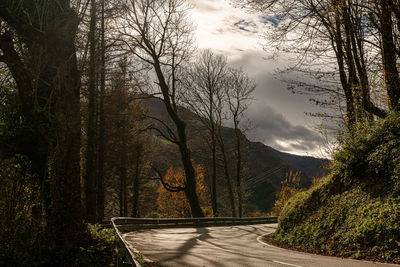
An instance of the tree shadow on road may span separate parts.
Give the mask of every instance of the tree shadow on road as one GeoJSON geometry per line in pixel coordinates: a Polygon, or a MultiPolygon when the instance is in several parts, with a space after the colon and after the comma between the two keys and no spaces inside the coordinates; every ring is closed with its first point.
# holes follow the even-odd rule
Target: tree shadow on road
{"type": "MultiPolygon", "coordinates": [[[[169,247],[164,245],[160,247],[157,244],[153,249],[152,255],[148,256],[156,258],[162,266],[188,266],[188,261],[193,266],[209,266],[218,267],[234,265],[235,266],[246,266],[247,258],[251,258],[270,263],[270,260],[265,259],[262,255],[262,250],[256,250],[261,253],[257,253],[251,249],[244,249],[249,240],[257,243],[255,237],[260,235],[260,232],[266,232],[266,230],[253,226],[244,227],[236,226],[229,227],[221,228],[220,231],[215,229],[211,230],[207,228],[194,228],[175,232],[173,231],[163,234],[163,240],[168,240],[172,242],[176,241],[175,246],[169,247]],[[179,239],[180,234],[189,234],[188,239],[179,239]],[[218,240],[222,238],[214,235],[217,233],[222,234],[224,240],[218,240]],[[225,236],[222,232],[227,232],[225,236]],[[225,259],[221,261],[221,257],[225,259]],[[178,236],[178,239],[173,238],[178,236]],[[247,238],[244,236],[250,236],[247,238]]],[[[160,232],[156,230],[148,230],[146,231],[155,234],[160,232]]],[[[155,240],[153,235],[152,242],[164,242],[161,240],[155,240]]]]}
{"type": "MultiPolygon", "coordinates": [[[[211,266],[215,267],[222,266],[228,266],[226,262],[218,262],[212,259],[213,255],[201,255],[190,252],[194,247],[202,245],[201,243],[207,243],[211,248],[213,247],[218,250],[220,250],[236,255],[242,256],[244,260],[251,255],[249,255],[247,254],[235,249],[233,251],[231,247],[225,247],[212,241],[215,238],[210,235],[210,230],[207,228],[196,228],[196,232],[193,232],[193,234],[197,234],[183,243],[177,250],[180,254],[174,253],[168,257],[163,259],[163,262],[173,261],[175,263],[181,262],[180,259],[184,256],[190,254],[192,257],[196,257],[204,261],[204,266],[211,266]]],[[[237,226],[233,226],[232,229],[236,228],[240,231],[244,231],[249,234],[253,234],[258,235],[258,231],[265,232],[265,230],[260,229],[257,227],[251,226],[250,229],[243,229],[243,227],[237,226]]],[[[252,254],[251,257],[263,260],[263,258],[252,254]]],[[[239,235],[242,236],[246,235],[246,233],[239,235]]],[[[183,264],[186,263],[182,261],[183,264]]],[[[238,236],[235,237],[238,238],[238,236]]],[[[256,242],[256,240],[253,241],[256,242]]]]}
{"type": "MultiPolygon", "coordinates": [[[[195,228],[196,230],[197,231],[192,234],[198,234],[189,239],[181,246],[176,250],[179,251],[180,255],[172,257],[176,259],[178,256],[178,258],[186,254],[193,248],[197,245],[198,245],[198,240],[204,241],[208,239],[212,238],[209,233],[209,230],[206,228],[195,228]]],[[[167,258],[167,260],[173,259],[171,258],[167,258]]]]}

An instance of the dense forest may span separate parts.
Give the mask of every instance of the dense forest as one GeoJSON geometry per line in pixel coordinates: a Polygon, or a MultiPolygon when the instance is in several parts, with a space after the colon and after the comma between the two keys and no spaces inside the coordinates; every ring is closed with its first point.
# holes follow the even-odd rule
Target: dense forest
{"type": "MultiPolygon", "coordinates": [[[[92,226],[115,216],[158,217],[248,216],[258,211],[257,206],[248,206],[243,184],[243,145],[250,142],[245,138],[246,124],[245,113],[251,101],[255,84],[242,69],[229,68],[226,57],[209,50],[197,52],[193,39],[193,28],[188,16],[189,4],[182,0],[160,1],[47,1],[4,1],[0,4],[1,94],[0,116],[1,196],[1,264],[62,264],[73,265],[98,257],[110,233],[92,226]],[[232,129],[223,126],[227,124],[233,125],[232,129]]],[[[266,210],[273,203],[275,185],[272,191],[266,210]]],[[[279,169],[280,173],[291,168],[287,163],[286,169],[279,169]]]]}
{"type": "Polygon", "coordinates": [[[321,131],[335,137],[333,158],[325,178],[321,166],[329,161],[286,154],[247,139],[246,134],[251,125],[245,114],[254,99],[255,81],[242,69],[229,66],[227,57],[211,50],[196,50],[193,24],[189,14],[192,5],[184,0],[54,0],[48,1],[2,0],[0,9],[0,265],[100,265],[112,263],[116,239],[112,232],[96,224],[114,217],[233,217],[281,215],[275,241],[333,255],[379,258],[391,262],[399,262],[399,228],[392,225],[399,221],[399,181],[400,37],[400,2],[396,0],[306,0],[229,1],[235,7],[262,13],[267,21],[274,21],[273,31],[266,35],[267,47],[276,54],[286,50],[296,58],[295,62],[277,74],[293,92],[308,96],[322,111],[309,115],[322,119],[321,131]],[[374,224],[374,214],[388,220],[383,230],[374,224]],[[363,214],[345,220],[342,213],[327,207],[341,207],[349,214],[363,214]],[[371,209],[361,212],[358,205],[349,204],[353,198],[371,209]],[[335,243],[327,243],[326,235],[335,236],[335,243]],[[353,231],[348,230],[358,223],[364,226],[353,231]],[[306,214],[311,215],[308,221],[299,221],[306,214]],[[373,244],[366,241],[371,235],[375,240],[373,244]]]}

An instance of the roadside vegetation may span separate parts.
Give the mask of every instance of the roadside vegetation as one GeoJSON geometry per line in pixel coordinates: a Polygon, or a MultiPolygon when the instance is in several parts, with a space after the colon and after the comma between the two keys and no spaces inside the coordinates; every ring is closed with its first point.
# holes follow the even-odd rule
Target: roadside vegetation
{"type": "Polygon", "coordinates": [[[271,210],[269,214],[271,216],[279,216],[281,212],[290,199],[296,195],[309,189],[316,187],[322,178],[316,177],[313,178],[312,183],[310,187],[304,187],[302,184],[301,173],[300,171],[296,172],[290,171],[286,175],[282,181],[280,190],[276,194],[276,199],[274,205],[271,210]]]}
{"type": "Polygon", "coordinates": [[[86,224],[87,229],[86,232],[87,234],[85,240],[84,238],[80,247],[80,256],[73,265],[80,266],[114,266],[117,260],[118,250],[118,237],[113,228],[104,228],[98,224],[86,224]]]}
{"type": "MultiPolygon", "coordinates": [[[[332,159],[328,175],[316,186],[306,191],[293,195],[280,213],[278,230],[270,239],[280,245],[324,254],[387,262],[400,263],[400,71],[399,66],[400,52],[400,0],[394,0],[333,0],[324,1],[314,0],[302,1],[269,0],[257,1],[234,1],[238,6],[263,13],[273,30],[266,33],[266,49],[275,51],[274,56],[278,56],[284,51],[290,51],[292,61],[276,75],[286,82],[290,91],[307,96],[320,110],[309,115],[321,119],[321,131],[332,137],[332,148],[329,152],[332,159]]],[[[277,202],[276,207],[278,211],[282,203],[277,202]]],[[[286,192],[297,192],[286,188],[286,192]]],[[[281,199],[285,199],[283,189],[281,199]]]]}
{"type": "Polygon", "coordinates": [[[279,221],[279,227],[273,238],[277,244],[294,248],[323,254],[394,263],[400,264],[400,117],[398,113],[393,112],[386,119],[379,121],[374,127],[365,127],[355,135],[349,137],[344,145],[335,153],[329,176],[316,187],[296,195],[290,199],[280,214],[279,221]]]}
{"type": "Polygon", "coordinates": [[[271,216],[279,216],[279,215],[286,204],[293,196],[297,194],[306,190],[306,188],[301,187],[300,183],[301,177],[301,173],[300,172],[296,172],[290,171],[292,172],[287,173],[284,180],[281,183],[282,187],[281,188],[276,194],[276,199],[273,207],[270,213],[271,216]]]}
{"type": "MultiPolygon", "coordinates": [[[[107,266],[115,262],[117,238],[113,232],[96,225],[112,217],[155,217],[256,216],[269,210],[283,174],[295,168],[261,143],[249,141],[244,134],[250,127],[246,114],[254,98],[255,82],[243,69],[230,66],[226,57],[210,50],[198,51],[190,12],[193,0],[55,0],[51,1],[1,0],[0,7],[0,266],[107,266]]],[[[300,173],[290,172],[278,194],[273,213],[280,214],[279,228],[274,238],[279,243],[327,254],[400,263],[400,117],[400,0],[292,0],[230,0],[233,5],[265,13],[257,18],[273,29],[265,36],[272,40],[267,48],[273,57],[280,52],[287,52],[296,62],[281,72],[291,92],[307,95],[319,109],[313,116],[323,119],[327,135],[341,134],[340,147],[335,154],[329,176],[306,192],[300,182],[300,173]]],[[[293,132],[301,134],[301,126],[293,132]]]]}

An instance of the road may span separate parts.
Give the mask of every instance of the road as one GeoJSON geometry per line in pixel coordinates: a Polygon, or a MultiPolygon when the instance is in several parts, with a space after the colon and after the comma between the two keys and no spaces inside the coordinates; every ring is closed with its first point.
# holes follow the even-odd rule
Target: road
{"type": "Polygon", "coordinates": [[[265,224],[263,225],[196,228],[148,229],[124,234],[123,236],[130,246],[135,248],[148,258],[159,263],[163,266],[195,266],[218,267],[227,266],[231,267],[240,266],[250,267],[254,266],[279,267],[326,267],[330,266],[341,267],[350,267],[395,266],[399,267],[400,265],[393,265],[376,263],[316,255],[292,251],[268,245],[262,242],[261,236],[273,232],[276,228],[277,224],[265,224]]]}

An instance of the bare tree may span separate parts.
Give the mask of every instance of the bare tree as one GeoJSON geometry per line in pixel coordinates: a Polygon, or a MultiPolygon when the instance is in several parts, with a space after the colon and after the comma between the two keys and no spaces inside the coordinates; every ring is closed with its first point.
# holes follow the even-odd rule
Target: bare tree
{"type": "Polygon", "coordinates": [[[98,115],[99,113],[98,138],[98,154],[97,183],[97,221],[100,222],[104,220],[105,200],[104,176],[105,158],[105,118],[104,105],[106,82],[106,43],[105,36],[106,32],[105,23],[106,19],[105,14],[105,0],[101,0],[100,41],[100,85],[98,115]]]}
{"type": "Polygon", "coordinates": [[[224,103],[221,100],[224,93],[223,87],[227,70],[227,66],[226,58],[220,55],[216,55],[210,50],[205,50],[198,58],[188,69],[184,81],[184,85],[187,90],[184,94],[184,102],[197,117],[205,129],[207,134],[203,136],[211,151],[211,201],[214,216],[218,217],[217,196],[217,128],[221,126],[215,124],[220,121],[217,117],[218,110],[221,110],[224,103]]]}
{"type": "Polygon", "coordinates": [[[204,215],[200,207],[196,191],[196,179],[191,156],[191,152],[188,146],[186,131],[186,124],[181,117],[178,110],[179,90],[179,72],[183,64],[187,62],[192,50],[192,30],[187,17],[187,6],[183,0],[165,0],[161,1],[149,0],[138,0],[140,1],[127,0],[124,6],[126,10],[125,15],[123,28],[121,31],[123,43],[129,48],[131,53],[152,67],[157,78],[157,92],[161,94],[167,111],[176,129],[172,129],[165,123],[160,122],[166,127],[167,134],[159,131],[164,137],[179,147],[182,162],[184,167],[186,183],[184,190],[186,196],[190,204],[193,217],[203,217],[204,215]]]}
{"type": "Polygon", "coordinates": [[[245,128],[243,124],[243,118],[252,98],[252,94],[256,87],[255,82],[247,76],[247,74],[241,69],[230,68],[229,74],[227,82],[226,92],[229,111],[230,116],[233,122],[235,134],[236,165],[236,190],[238,201],[238,216],[242,217],[243,212],[242,209],[243,205],[242,172],[242,150],[243,132],[245,128]]]}
{"type": "MultiPolygon", "coordinates": [[[[223,126],[223,122],[227,119],[226,108],[226,100],[227,98],[225,92],[226,87],[224,87],[224,93],[216,95],[218,103],[220,103],[215,110],[215,114],[216,118],[215,122],[216,128],[216,138],[220,153],[222,166],[224,172],[224,176],[226,184],[226,189],[228,192],[228,196],[230,205],[231,213],[231,217],[236,217],[236,212],[235,197],[232,184],[231,175],[229,168],[228,153],[227,148],[225,142],[225,136],[226,130],[223,126]]],[[[225,82],[226,86],[226,80],[225,82]]]]}
{"type": "Polygon", "coordinates": [[[105,198],[104,179],[106,151],[106,118],[104,101],[111,86],[111,78],[110,71],[117,65],[113,63],[119,61],[123,56],[123,51],[119,51],[114,39],[115,26],[112,22],[120,15],[120,0],[112,0],[108,1],[100,0],[75,0],[74,2],[81,21],[76,40],[78,51],[79,68],[81,73],[83,105],[82,111],[84,111],[83,122],[86,131],[83,131],[85,140],[84,149],[85,162],[83,175],[85,187],[86,219],[91,222],[97,221],[101,222],[104,217],[105,198]]]}
{"type": "Polygon", "coordinates": [[[345,109],[344,115],[349,130],[359,121],[372,121],[373,117],[385,117],[388,109],[397,109],[399,86],[399,73],[395,62],[399,56],[397,52],[399,45],[395,40],[399,35],[399,29],[395,25],[394,21],[399,19],[398,12],[398,1],[387,1],[373,0],[369,1],[351,0],[340,1],[336,0],[283,1],[279,0],[267,0],[255,1],[235,1],[238,5],[252,8],[264,12],[266,19],[276,19],[275,29],[267,37],[273,47],[293,53],[297,58],[293,70],[297,71],[303,78],[292,82],[291,88],[295,91],[312,95],[313,102],[324,107],[340,107],[343,102],[345,109]],[[374,94],[381,94],[374,85],[379,78],[384,78],[385,83],[382,87],[390,101],[390,105],[382,105],[378,100],[373,98],[374,94]],[[307,74],[313,82],[303,79],[307,74]]]}

